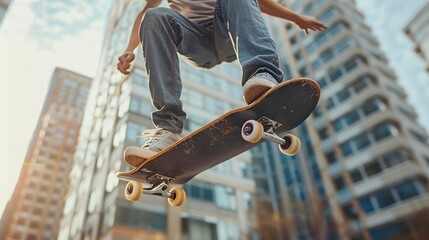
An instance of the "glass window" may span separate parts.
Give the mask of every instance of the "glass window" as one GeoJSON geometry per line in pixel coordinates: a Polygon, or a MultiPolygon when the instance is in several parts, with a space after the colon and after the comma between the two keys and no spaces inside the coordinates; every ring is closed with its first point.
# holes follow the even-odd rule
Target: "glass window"
{"type": "Polygon", "coordinates": [[[368,146],[369,144],[370,146],[370,141],[368,136],[367,134],[363,134],[361,135],[354,140],[356,141],[354,141],[358,150],[362,149],[368,146]]]}
{"type": "Polygon", "coordinates": [[[342,152],[344,156],[348,156],[353,154],[353,151],[351,146],[349,142],[346,142],[340,145],[340,147],[342,152]]]}
{"type": "Polygon", "coordinates": [[[339,101],[339,102],[343,102],[344,101],[350,97],[350,91],[349,93],[348,89],[345,89],[337,93],[337,97],[339,101]]]}
{"type": "Polygon", "coordinates": [[[347,218],[352,219],[357,219],[357,215],[355,210],[353,206],[351,205],[353,204],[349,204],[343,207],[342,208],[343,211],[347,218]]]}
{"type": "Polygon", "coordinates": [[[319,137],[323,140],[329,138],[329,133],[327,128],[324,128],[318,131],[319,137]]]}
{"type": "Polygon", "coordinates": [[[386,123],[384,124],[380,126],[380,125],[375,128],[373,132],[374,137],[377,141],[382,139],[386,137],[391,135],[392,134],[389,128],[389,124],[386,123]]]}
{"type": "Polygon", "coordinates": [[[375,112],[379,110],[377,103],[376,105],[375,99],[372,99],[372,100],[366,103],[362,106],[362,109],[364,113],[366,116],[370,115],[370,114],[375,112]]]}
{"type": "Polygon", "coordinates": [[[344,127],[343,123],[342,118],[335,120],[333,123],[334,130],[337,132],[341,131],[344,127]]]}
{"type": "Polygon", "coordinates": [[[399,151],[395,151],[395,152],[390,153],[383,157],[384,162],[387,167],[391,167],[400,163],[403,161],[401,157],[401,155],[399,151]]]}
{"type": "Polygon", "coordinates": [[[377,201],[380,208],[384,208],[393,204],[395,201],[391,191],[388,189],[375,194],[375,197],[377,201]]]}
{"type": "Polygon", "coordinates": [[[358,66],[358,64],[356,60],[356,58],[354,58],[344,64],[344,67],[347,72],[351,71],[352,70],[358,66]]]}
{"type": "Polygon", "coordinates": [[[331,18],[337,11],[337,8],[336,7],[332,7],[330,8],[321,14],[319,18],[321,20],[319,21],[325,22],[331,18]]]}
{"type": "Polygon", "coordinates": [[[338,69],[331,70],[329,73],[329,75],[331,82],[334,82],[338,80],[342,75],[341,69],[337,68],[338,69]]]}
{"type": "Polygon", "coordinates": [[[327,108],[330,109],[334,108],[335,107],[335,103],[332,97],[330,97],[329,99],[328,97],[327,104],[327,108]]]}
{"type": "Polygon", "coordinates": [[[334,48],[336,53],[340,53],[355,45],[355,43],[353,39],[349,38],[345,39],[338,43],[334,48]]]}
{"type": "Polygon", "coordinates": [[[318,83],[321,89],[322,88],[323,89],[324,88],[328,85],[325,77],[321,78],[318,82],[318,83]]]}
{"type": "Polygon", "coordinates": [[[119,207],[117,213],[117,223],[120,225],[146,229],[151,230],[155,230],[165,232],[167,227],[165,214],[151,212],[138,209],[135,208],[131,209],[132,208],[119,207]]]}
{"type": "Polygon", "coordinates": [[[353,111],[349,113],[344,117],[344,118],[346,122],[348,125],[352,125],[353,124],[359,120],[359,115],[357,111],[353,111]]]}
{"type": "Polygon", "coordinates": [[[341,176],[337,177],[337,178],[333,180],[337,191],[339,191],[345,188],[345,185],[344,180],[342,176],[341,176]]]}
{"type": "Polygon", "coordinates": [[[356,169],[350,172],[350,174],[351,178],[354,183],[361,181],[363,178],[363,177],[359,169],[356,169]]]}
{"type": "Polygon", "coordinates": [[[366,213],[370,213],[374,211],[375,209],[371,201],[371,197],[369,196],[364,198],[363,197],[360,201],[360,205],[361,207],[365,212],[366,213]]]}
{"type": "Polygon", "coordinates": [[[382,171],[382,168],[379,162],[377,161],[373,161],[372,163],[366,164],[364,168],[366,172],[368,177],[369,177],[378,173],[382,171]]]}
{"type": "Polygon", "coordinates": [[[419,192],[414,183],[414,181],[413,181],[401,185],[397,187],[396,188],[396,189],[401,200],[404,200],[419,195],[419,192]]]}
{"type": "Polygon", "coordinates": [[[334,56],[334,55],[331,49],[329,49],[325,50],[323,53],[322,51],[321,58],[325,63],[331,60],[334,56]]]}
{"type": "Polygon", "coordinates": [[[367,85],[365,81],[363,80],[365,79],[360,79],[356,81],[355,81],[352,86],[352,87],[354,90],[354,91],[358,93],[359,92],[367,87],[367,85]]]}

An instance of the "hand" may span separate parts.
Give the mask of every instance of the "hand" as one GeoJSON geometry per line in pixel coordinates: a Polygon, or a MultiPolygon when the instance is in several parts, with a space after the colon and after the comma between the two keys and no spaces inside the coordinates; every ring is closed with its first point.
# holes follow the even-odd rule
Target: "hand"
{"type": "Polygon", "coordinates": [[[305,16],[301,15],[299,21],[298,19],[295,23],[299,28],[303,29],[306,35],[308,35],[308,29],[310,29],[314,31],[322,31],[328,28],[326,26],[316,18],[315,17],[305,16]]]}
{"type": "Polygon", "coordinates": [[[124,53],[118,58],[118,60],[117,69],[122,73],[126,75],[127,75],[131,72],[128,71],[131,65],[130,63],[135,59],[135,54],[132,52],[128,51],[124,53]]]}

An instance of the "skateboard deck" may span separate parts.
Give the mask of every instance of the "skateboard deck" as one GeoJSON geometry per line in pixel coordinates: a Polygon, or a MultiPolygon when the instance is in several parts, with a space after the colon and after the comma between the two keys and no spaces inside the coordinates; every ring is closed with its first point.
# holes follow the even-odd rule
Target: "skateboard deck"
{"type": "MultiPolygon", "coordinates": [[[[277,142],[289,131],[301,124],[311,113],[318,103],[320,95],[320,88],[314,80],[303,78],[289,80],[278,85],[271,89],[251,104],[228,112],[204,126],[182,138],[177,142],[163,150],[128,172],[118,172],[117,177],[122,180],[129,181],[135,181],[159,187],[160,182],[167,184],[184,184],[200,173],[208,169],[248,150],[260,143],[267,140],[277,142]],[[261,122],[266,133],[257,143],[246,141],[243,134],[244,125],[249,119],[261,122]]],[[[159,192],[152,195],[165,195],[159,192]]],[[[168,193],[167,197],[175,196],[168,193]]],[[[251,130],[256,126],[250,125],[251,130]]]]}

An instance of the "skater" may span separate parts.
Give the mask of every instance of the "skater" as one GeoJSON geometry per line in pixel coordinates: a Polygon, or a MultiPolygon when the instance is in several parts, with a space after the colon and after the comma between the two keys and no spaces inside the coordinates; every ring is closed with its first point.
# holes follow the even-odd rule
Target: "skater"
{"type": "Polygon", "coordinates": [[[130,63],[135,59],[134,51],[141,42],[149,81],[149,87],[153,105],[158,110],[152,113],[152,120],[156,129],[144,130],[143,137],[149,140],[141,147],[128,147],[123,154],[125,159],[131,166],[137,166],[143,159],[148,158],[180,139],[186,114],[182,109],[182,104],[180,100],[182,86],[179,71],[178,53],[184,56],[195,65],[201,68],[209,69],[223,62],[231,62],[238,59],[243,71],[242,77],[243,95],[245,102],[249,104],[275,85],[283,81],[283,74],[279,67],[278,57],[274,43],[263,20],[262,13],[289,21],[301,29],[307,34],[309,30],[322,31],[328,27],[315,18],[298,14],[286,8],[272,0],[168,0],[170,8],[158,7],[162,0],[147,0],[146,5],[136,18],[133,27],[128,46],[123,54],[119,57],[117,67],[122,74],[129,74],[130,63]]]}

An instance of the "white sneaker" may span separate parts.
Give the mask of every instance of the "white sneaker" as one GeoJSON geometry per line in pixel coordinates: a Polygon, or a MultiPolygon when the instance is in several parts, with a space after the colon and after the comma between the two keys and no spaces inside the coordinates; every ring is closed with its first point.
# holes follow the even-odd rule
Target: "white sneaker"
{"type": "Polygon", "coordinates": [[[268,73],[260,73],[256,74],[247,81],[243,87],[243,95],[244,99],[247,104],[250,104],[261,96],[267,91],[273,87],[277,85],[275,79],[268,73]]]}
{"type": "Polygon", "coordinates": [[[124,154],[124,158],[127,163],[131,166],[136,167],[140,165],[144,160],[153,156],[160,151],[164,149],[180,139],[181,138],[180,134],[174,133],[170,131],[160,128],[152,129],[144,131],[141,137],[149,140],[141,147],[131,146],[125,149],[124,154]]]}

